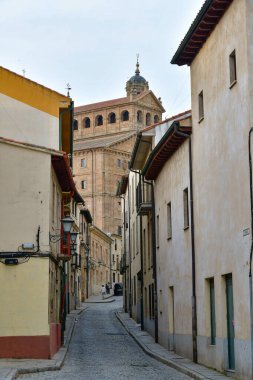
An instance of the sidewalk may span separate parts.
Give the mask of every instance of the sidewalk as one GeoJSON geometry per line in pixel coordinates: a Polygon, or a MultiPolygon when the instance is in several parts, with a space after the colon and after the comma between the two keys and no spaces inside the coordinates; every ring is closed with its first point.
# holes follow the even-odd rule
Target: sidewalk
{"type": "Polygon", "coordinates": [[[83,304],[83,306],[67,315],[66,322],[66,328],[64,336],[64,344],[52,359],[44,360],[46,359],[0,359],[0,380],[12,380],[16,378],[19,374],[26,373],[30,373],[46,371],[51,371],[60,370],[63,364],[65,357],[67,353],[70,341],[73,333],[74,327],[81,313],[86,310],[89,306],[83,304]]]}
{"type": "Polygon", "coordinates": [[[228,380],[232,378],[222,374],[214,370],[208,368],[204,366],[194,363],[190,360],[180,356],[166,349],[160,345],[155,342],[154,338],[145,331],[142,331],[140,325],[135,322],[128,314],[122,311],[119,311],[115,313],[117,317],[127,331],[134,339],[143,350],[149,355],[159,361],[165,364],[194,379],[201,380],[205,379],[218,380],[228,380]]]}

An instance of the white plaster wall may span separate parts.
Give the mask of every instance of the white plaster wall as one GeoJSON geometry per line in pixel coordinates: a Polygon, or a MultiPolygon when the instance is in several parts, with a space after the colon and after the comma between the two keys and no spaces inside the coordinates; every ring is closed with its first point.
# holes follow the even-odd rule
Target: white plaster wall
{"type": "Polygon", "coordinates": [[[197,291],[198,333],[199,343],[199,361],[219,369],[227,368],[226,340],[227,335],[226,320],[226,303],[224,281],[223,274],[232,273],[233,277],[234,307],[236,371],[239,375],[250,371],[249,358],[249,347],[248,340],[250,336],[249,311],[249,290],[248,281],[250,246],[250,235],[243,237],[243,230],[250,227],[249,169],[248,157],[249,107],[247,46],[245,17],[246,13],[244,0],[234,0],[221,20],[198,54],[191,66],[192,109],[193,125],[193,175],[195,232],[197,291]],[[210,347],[208,341],[209,329],[206,323],[206,316],[208,312],[206,308],[205,279],[214,276],[215,282],[216,331],[217,341],[216,347],[210,347]],[[230,90],[229,65],[229,56],[234,49],[236,50],[237,66],[237,82],[230,90]],[[198,94],[203,90],[204,97],[204,120],[198,123],[198,94]],[[240,359],[239,348],[245,341],[244,354],[244,361],[240,359]]]}
{"type": "Polygon", "coordinates": [[[10,139],[40,145],[48,148],[59,149],[59,119],[35,108],[14,99],[3,94],[0,94],[0,136],[10,139]]]}
{"type": "Polygon", "coordinates": [[[169,287],[173,286],[174,290],[175,336],[176,352],[188,357],[192,358],[191,328],[192,324],[191,315],[192,276],[191,257],[191,245],[190,228],[184,230],[184,217],[183,194],[184,189],[188,188],[189,195],[190,193],[189,183],[188,140],[184,143],[165,164],[155,183],[156,216],[159,215],[159,248],[157,248],[157,283],[158,305],[163,305],[162,313],[158,309],[159,325],[159,341],[163,346],[168,347],[169,339],[169,315],[171,312],[169,309],[169,287]],[[168,240],[167,227],[167,204],[171,201],[172,238],[168,240]],[[163,301],[160,300],[161,294],[160,289],[162,292],[163,301]]]}

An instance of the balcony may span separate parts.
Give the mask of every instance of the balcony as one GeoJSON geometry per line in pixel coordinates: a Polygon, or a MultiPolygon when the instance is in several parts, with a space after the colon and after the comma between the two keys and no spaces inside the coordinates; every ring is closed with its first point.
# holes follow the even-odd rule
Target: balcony
{"type": "Polygon", "coordinates": [[[136,189],[136,206],[137,214],[140,215],[148,215],[152,210],[152,202],[151,189],[151,185],[146,184],[142,181],[140,181],[136,189]]]}

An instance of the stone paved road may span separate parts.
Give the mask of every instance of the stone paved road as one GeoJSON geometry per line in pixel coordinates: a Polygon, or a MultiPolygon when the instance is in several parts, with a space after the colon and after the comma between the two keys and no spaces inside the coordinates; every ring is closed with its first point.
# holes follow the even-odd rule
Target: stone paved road
{"type": "Polygon", "coordinates": [[[82,313],[75,329],[66,359],[63,368],[59,371],[48,372],[26,375],[20,375],[18,379],[27,380],[118,380],[124,379],[139,380],[163,380],[167,379],[172,380],[186,380],[190,378],[168,367],[145,354],[132,338],[127,333],[115,316],[114,311],[122,306],[122,297],[116,297],[116,301],[111,303],[101,304],[90,304],[88,310],[82,313]]]}

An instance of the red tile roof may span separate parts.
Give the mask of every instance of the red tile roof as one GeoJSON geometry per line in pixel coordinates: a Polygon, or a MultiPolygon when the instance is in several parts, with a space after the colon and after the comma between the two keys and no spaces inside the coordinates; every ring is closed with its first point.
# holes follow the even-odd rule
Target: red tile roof
{"type": "Polygon", "coordinates": [[[183,116],[187,116],[188,113],[190,117],[191,115],[191,110],[186,110],[188,111],[185,111],[170,117],[165,119],[166,120],[161,121],[150,126],[148,126],[142,129],[142,132],[145,132],[154,128],[155,128],[155,126],[167,123],[167,122],[180,119],[183,116]]]}
{"type": "Polygon", "coordinates": [[[130,101],[129,100],[127,97],[123,97],[125,98],[111,99],[113,100],[104,101],[96,103],[89,104],[77,107],[74,108],[74,112],[77,113],[83,112],[96,109],[99,109],[111,106],[115,106],[123,104],[130,101]]]}

